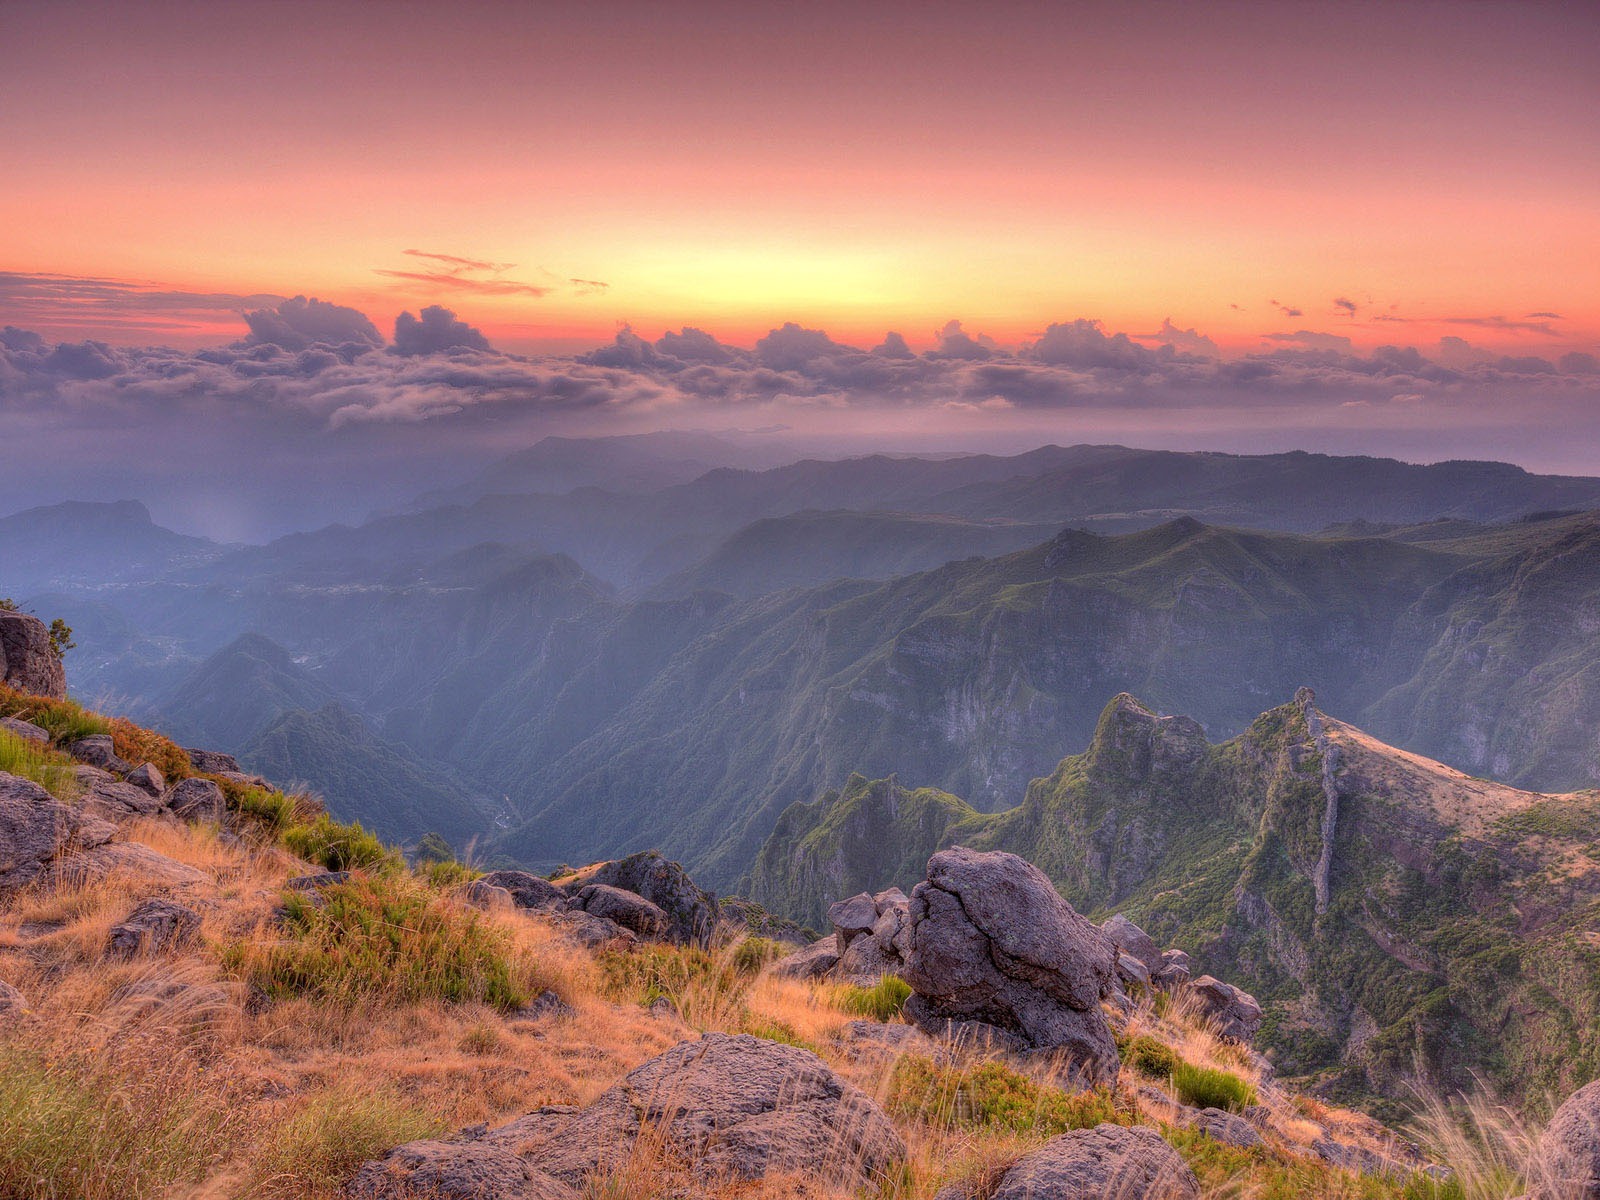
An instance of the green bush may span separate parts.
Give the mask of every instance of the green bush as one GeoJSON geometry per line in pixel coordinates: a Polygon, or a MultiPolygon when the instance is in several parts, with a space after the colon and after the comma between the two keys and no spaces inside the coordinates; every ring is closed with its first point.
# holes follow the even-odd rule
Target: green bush
{"type": "Polygon", "coordinates": [[[744,974],[755,975],[769,963],[782,955],[784,948],[780,943],[757,935],[744,938],[735,945],[733,953],[734,968],[744,974]]]}
{"type": "Polygon", "coordinates": [[[1113,1094],[1103,1089],[1072,1093],[1039,1082],[995,1061],[967,1068],[943,1066],[921,1056],[905,1056],[896,1063],[888,1085],[887,1108],[897,1116],[945,1128],[986,1129],[1039,1134],[1047,1136],[1106,1123],[1130,1124],[1130,1115],[1118,1109],[1113,1094]]]}
{"type": "Polygon", "coordinates": [[[1170,1078],[1182,1063],[1182,1059],[1168,1045],[1149,1035],[1139,1035],[1129,1042],[1124,1051],[1124,1058],[1128,1066],[1138,1073],[1151,1078],[1164,1079],[1170,1078]]]}
{"type": "Polygon", "coordinates": [[[0,684],[0,715],[21,718],[44,728],[56,743],[66,744],[94,734],[111,733],[110,722],[69,699],[59,700],[20,692],[0,684]]]}
{"type": "Polygon", "coordinates": [[[452,860],[433,860],[423,865],[420,871],[421,877],[434,887],[447,890],[479,878],[484,873],[462,863],[452,860]]]}
{"type": "Polygon", "coordinates": [[[331,871],[394,867],[399,864],[399,856],[358,822],[348,824],[339,822],[324,813],[307,823],[294,825],[282,831],[282,840],[287,849],[299,857],[331,871]]]}
{"type": "Polygon", "coordinates": [[[282,922],[287,936],[276,942],[255,940],[234,944],[224,956],[229,967],[275,996],[308,995],[349,1005],[414,1002],[428,999],[486,1003],[505,1010],[518,1008],[549,985],[533,963],[514,958],[508,934],[475,912],[457,905],[403,872],[357,877],[311,894],[294,890],[286,894],[282,922]]]}
{"type": "Polygon", "coordinates": [[[1188,1105],[1203,1108],[1215,1108],[1238,1111],[1258,1102],[1254,1087],[1238,1076],[1226,1071],[1179,1062],[1171,1072],[1174,1089],[1180,1101],[1188,1105]]]}
{"type": "Polygon", "coordinates": [[[877,985],[867,988],[846,984],[834,988],[834,1001],[843,1010],[883,1022],[888,1022],[901,1015],[906,1001],[912,993],[910,986],[899,976],[884,976],[877,985]]]}

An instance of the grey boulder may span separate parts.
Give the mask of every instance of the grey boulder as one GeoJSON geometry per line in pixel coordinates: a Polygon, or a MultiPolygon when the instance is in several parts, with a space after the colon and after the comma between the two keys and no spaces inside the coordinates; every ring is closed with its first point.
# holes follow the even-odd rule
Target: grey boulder
{"type": "Polygon", "coordinates": [[[1251,994],[1208,975],[1203,975],[1189,983],[1189,994],[1198,1002],[1200,1014],[1212,1021],[1223,1038],[1246,1045],[1251,1044],[1260,1028],[1262,1017],[1261,1006],[1251,994]]]}
{"type": "Polygon", "coordinates": [[[13,717],[0,717],[0,729],[24,740],[40,745],[47,745],[50,740],[48,732],[41,727],[28,721],[13,717]]]}
{"type": "Polygon", "coordinates": [[[154,764],[144,762],[125,776],[126,783],[146,792],[154,797],[161,797],[165,791],[166,783],[163,774],[154,764]]]}
{"type": "Polygon", "coordinates": [[[70,849],[82,849],[103,844],[115,834],[115,827],[81,810],[62,804],[41,786],[28,779],[0,772],[0,894],[25,886],[41,875],[51,863],[70,849]]]}
{"type": "Polygon", "coordinates": [[[1103,1124],[1091,1130],[1078,1130],[1061,1135],[1015,1162],[991,1189],[956,1186],[943,1189],[934,1200],[1051,1200],[1197,1200],[1201,1193],[1198,1182],[1179,1154],[1152,1129],[1103,1124]]]}
{"type": "Polygon", "coordinates": [[[219,752],[189,748],[185,750],[194,769],[202,773],[213,774],[241,774],[241,768],[234,756],[219,752]]]}
{"type": "Polygon", "coordinates": [[[665,936],[678,944],[708,945],[720,919],[720,909],[716,897],[698,886],[681,866],[655,851],[644,851],[617,860],[598,863],[579,871],[574,879],[563,882],[563,889],[571,895],[590,885],[604,885],[630,892],[647,900],[667,915],[668,927],[665,936]]]}
{"type": "Polygon", "coordinates": [[[581,911],[589,915],[609,920],[646,940],[659,940],[665,937],[670,926],[669,918],[663,910],[642,896],[619,888],[601,884],[590,884],[579,890],[568,902],[569,911],[581,911]]]}
{"type": "Polygon", "coordinates": [[[525,871],[515,870],[499,870],[486,873],[477,880],[487,886],[503,888],[510,893],[513,903],[519,908],[535,910],[555,908],[564,904],[567,898],[565,893],[547,880],[525,871]]]}
{"type": "Polygon", "coordinates": [[[80,792],[81,802],[88,810],[112,820],[118,820],[137,815],[153,815],[165,809],[164,797],[119,779],[106,770],[79,763],[74,769],[74,777],[80,792]]]}
{"type": "Polygon", "coordinates": [[[775,962],[770,969],[772,974],[781,978],[804,980],[821,978],[833,971],[839,961],[836,938],[831,934],[775,962]]]}
{"type": "Polygon", "coordinates": [[[0,979],[0,1018],[11,1017],[20,1015],[26,1011],[27,1007],[25,999],[22,993],[12,985],[0,979]]]}
{"type": "Polygon", "coordinates": [[[512,1149],[466,1141],[420,1141],[400,1146],[382,1160],[364,1164],[346,1190],[358,1200],[576,1200],[580,1194],[564,1183],[531,1169],[512,1149]]]}
{"type": "Polygon", "coordinates": [[[108,734],[94,734],[77,740],[64,747],[71,756],[88,765],[120,774],[126,773],[132,766],[115,753],[113,738],[108,734]]]}
{"type": "Polygon", "coordinates": [[[193,777],[178,782],[168,790],[165,797],[167,805],[176,816],[191,822],[209,821],[221,823],[224,819],[227,811],[225,798],[218,784],[208,779],[193,777]]]}
{"type": "Polygon", "coordinates": [[[107,952],[113,957],[131,958],[143,954],[154,954],[184,946],[198,933],[201,921],[199,914],[188,908],[166,899],[156,898],[145,901],[124,920],[110,930],[107,952]]]}
{"type": "Polygon", "coordinates": [[[1241,1116],[1216,1108],[1205,1108],[1192,1117],[1192,1126],[1215,1140],[1235,1147],[1248,1149],[1262,1146],[1263,1140],[1255,1128],[1241,1116]]]}
{"type": "Polygon", "coordinates": [[[1163,965],[1162,954],[1155,940],[1127,917],[1120,913],[1111,917],[1101,926],[1101,930],[1122,953],[1132,956],[1144,965],[1148,972],[1159,971],[1163,965]]]}
{"type": "Polygon", "coordinates": [[[1578,1090],[1559,1107],[1541,1137],[1535,1161],[1536,1184],[1531,1193],[1540,1200],[1600,1200],[1600,1079],[1578,1090]]]}
{"type": "Polygon", "coordinates": [[[19,691],[59,699],[66,698],[66,684],[63,664],[50,642],[48,629],[43,622],[30,615],[3,610],[0,614],[0,683],[19,691]]]}

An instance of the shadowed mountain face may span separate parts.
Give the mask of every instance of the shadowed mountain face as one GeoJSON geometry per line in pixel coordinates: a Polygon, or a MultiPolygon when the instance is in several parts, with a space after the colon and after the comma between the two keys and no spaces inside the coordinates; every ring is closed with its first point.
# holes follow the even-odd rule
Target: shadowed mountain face
{"type": "Polygon", "coordinates": [[[1512,1096],[1560,1090],[1600,1069],[1600,943],[1600,793],[1549,796],[1480,780],[1388,745],[1319,712],[1308,690],[1267,712],[1236,737],[1213,746],[1189,717],[1161,717],[1126,695],[1106,707],[1088,748],[1030,784],[1017,807],[986,815],[946,792],[854,775],[842,789],[785,810],[746,882],[753,899],[815,922],[831,899],[918,880],[932,852],[956,844],[1015,852],[1042,867],[1072,905],[1101,917],[1126,911],[1163,944],[1179,944],[1257,995],[1267,1009],[1263,1038],[1285,1074],[1321,1072],[1332,1095],[1382,1094],[1403,1101],[1415,1071],[1437,1087],[1471,1087],[1475,1071],[1512,1096]]]}

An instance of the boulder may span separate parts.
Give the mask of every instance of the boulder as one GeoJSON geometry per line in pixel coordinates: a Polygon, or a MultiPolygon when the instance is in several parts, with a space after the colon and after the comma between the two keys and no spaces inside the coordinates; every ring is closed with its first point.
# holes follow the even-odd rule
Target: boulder
{"type": "Polygon", "coordinates": [[[1539,1200],[1600,1200],[1600,1079],[1580,1089],[1561,1104],[1541,1137],[1535,1159],[1536,1182],[1530,1193],[1539,1200]]]}
{"type": "Polygon", "coordinates": [[[607,947],[630,947],[638,943],[638,936],[632,931],[605,917],[580,910],[555,911],[550,914],[556,921],[563,935],[568,941],[592,950],[607,947]]]}
{"type": "Polygon", "coordinates": [[[871,932],[878,918],[877,909],[871,894],[863,892],[854,896],[831,903],[827,915],[833,927],[835,940],[841,956],[848,950],[852,941],[871,932]]]}
{"type": "Polygon", "coordinates": [[[73,772],[83,806],[96,814],[111,820],[118,820],[137,815],[152,815],[165,809],[164,797],[118,779],[108,771],[80,763],[73,772]]]}
{"type": "Polygon", "coordinates": [[[28,721],[13,717],[0,717],[0,729],[24,740],[40,745],[48,745],[50,737],[47,731],[41,727],[28,721]]]}
{"type": "Polygon", "coordinates": [[[240,765],[232,755],[218,752],[191,748],[186,748],[185,752],[189,757],[192,767],[198,772],[210,774],[242,774],[240,765]]]}
{"type": "Polygon", "coordinates": [[[66,699],[66,682],[62,661],[50,643],[49,630],[42,621],[30,615],[0,610],[0,683],[18,691],[59,699],[66,699]]]}
{"type": "Polygon", "coordinates": [[[1217,1141],[1239,1148],[1249,1149],[1262,1146],[1263,1140],[1255,1128],[1242,1116],[1216,1108],[1205,1108],[1192,1117],[1192,1126],[1217,1141]]]}
{"type": "Polygon", "coordinates": [[[1410,1168],[1395,1161],[1372,1149],[1340,1142],[1325,1136],[1312,1141],[1311,1150],[1316,1156],[1334,1167],[1368,1176],[1399,1178],[1411,1174],[1410,1168]]]}
{"type": "Polygon", "coordinates": [[[25,778],[0,772],[0,895],[28,884],[45,872],[48,865],[70,849],[103,844],[115,834],[115,827],[85,812],[60,803],[41,786],[25,778]]]}
{"type": "Polygon", "coordinates": [[[1263,1010],[1252,995],[1207,975],[1203,975],[1191,982],[1187,993],[1197,1001],[1199,1013],[1214,1023],[1221,1037],[1246,1045],[1251,1044],[1259,1031],[1263,1010]]]}
{"type": "Polygon", "coordinates": [[[833,972],[835,978],[861,986],[873,986],[886,975],[901,973],[909,946],[910,933],[909,900],[897,887],[873,895],[862,893],[830,905],[829,915],[834,927],[834,944],[839,950],[839,960],[833,972]]]}
{"type": "Polygon", "coordinates": [[[820,978],[829,974],[840,962],[835,935],[829,935],[779,960],[772,965],[771,972],[778,977],[803,980],[820,978]]]}
{"type": "Polygon", "coordinates": [[[1109,1083],[1116,1077],[1119,1055],[1100,1004],[1112,993],[1116,950],[1107,937],[1063,900],[1039,870],[1014,854],[955,848],[935,854],[928,862],[927,880],[917,885],[910,900],[909,954],[902,974],[914,993],[905,1006],[907,1015],[929,1033],[985,1036],[1002,1044],[1015,1040],[1028,1049],[1063,1059],[1088,1083],[1109,1083]]]}
{"type": "Polygon", "coordinates": [[[143,763],[128,773],[125,778],[126,783],[146,792],[154,797],[161,797],[167,788],[163,773],[153,763],[143,763]]]}
{"type": "Polygon", "coordinates": [[[665,936],[670,926],[669,918],[663,910],[645,898],[630,891],[603,884],[590,884],[579,890],[568,902],[569,911],[579,911],[611,921],[647,940],[659,940],[665,936]]]}
{"type": "Polygon", "coordinates": [[[508,910],[514,907],[514,901],[509,889],[486,883],[481,879],[475,879],[463,885],[460,890],[460,896],[465,903],[485,911],[508,910]]]}
{"type": "Polygon", "coordinates": [[[213,881],[202,872],[139,843],[125,842],[108,842],[62,855],[50,868],[51,877],[60,881],[83,882],[117,876],[137,879],[147,885],[169,888],[203,885],[213,881]]]}
{"type": "Polygon", "coordinates": [[[542,909],[555,908],[564,904],[567,898],[565,893],[547,880],[525,871],[515,870],[500,870],[486,873],[477,881],[488,886],[503,888],[509,892],[515,905],[524,909],[542,909]]]}
{"type": "Polygon", "coordinates": [[[1117,975],[1124,985],[1136,985],[1146,988],[1151,987],[1152,979],[1148,966],[1142,960],[1127,952],[1119,952],[1116,967],[1117,975]]]}
{"type": "Polygon", "coordinates": [[[847,1023],[833,1035],[833,1039],[849,1058],[891,1065],[908,1054],[929,1059],[944,1066],[954,1060],[948,1047],[932,1040],[914,1026],[898,1023],[886,1023],[869,1020],[855,1020],[847,1023]]]}
{"type": "Polygon", "coordinates": [[[70,743],[65,748],[68,753],[79,761],[104,770],[124,775],[132,766],[116,754],[112,736],[108,734],[93,734],[70,743]]]}
{"type": "Polygon", "coordinates": [[[1143,964],[1148,972],[1155,972],[1163,966],[1162,953],[1154,940],[1128,918],[1120,913],[1109,918],[1100,929],[1122,953],[1133,957],[1143,964]]]}
{"type": "Polygon", "coordinates": [[[1091,1130],[1078,1130],[1057,1136],[1007,1169],[992,1189],[947,1187],[934,1200],[1007,1200],[1199,1200],[1200,1185],[1179,1154],[1151,1128],[1103,1124],[1091,1130]]]}
{"type": "Polygon", "coordinates": [[[227,811],[226,800],[218,784],[211,780],[197,777],[177,781],[166,793],[166,804],[176,816],[191,822],[209,821],[221,823],[225,818],[227,811]]]}
{"type": "Polygon", "coordinates": [[[347,1187],[347,1195],[362,1200],[579,1200],[579,1193],[569,1186],[532,1169],[510,1148],[481,1144],[469,1139],[457,1141],[425,1141],[406,1144],[391,1152],[384,1160],[366,1163],[347,1187]]]}
{"type": "Polygon", "coordinates": [[[519,1187],[509,1158],[518,1160],[530,1178],[552,1177],[574,1190],[590,1186],[596,1175],[624,1164],[642,1136],[703,1181],[755,1182],[773,1174],[792,1174],[853,1190],[884,1183],[906,1154],[905,1144],[878,1104],[836,1074],[811,1052],[745,1035],[707,1034],[695,1041],[683,1042],[632,1072],[586,1108],[543,1108],[495,1130],[442,1143],[411,1143],[360,1169],[357,1181],[381,1180],[394,1190],[355,1193],[375,1197],[431,1197],[438,1194],[438,1175],[427,1176],[422,1165],[440,1160],[479,1162],[519,1187]],[[420,1151],[419,1147],[451,1146],[449,1153],[420,1151]]]}
{"type": "Polygon", "coordinates": [[[1171,949],[1162,953],[1160,968],[1152,972],[1152,983],[1163,990],[1172,991],[1189,982],[1191,975],[1190,960],[1188,955],[1181,950],[1171,949]]]}
{"type": "Polygon", "coordinates": [[[655,851],[645,851],[617,860],[590,865],[562,882],[562,887],[570,896],[588,885],[605,885],[633,893],[651,902],[666,914],[669,922],[666,937],[679,944],[708,945],[720,919],[720,909],[715,896],[697,886],[680,865],[655,851]]]}
{"type": "Polygon", "coordinates": [[[199,914],[188,908],[166,899],[153,898],[140,905],[122,922],[111,928],[108,941],[108,954],[114,957],[132,957],[142,954],[153,954],[182,947],[198,933],[201,921],[199,914]]]}
{"type": "Polygon", "coordinates": [[[0,1020],[21,1015],[27,1008],[24,996],[19,990],[7,982],[0,980],[0,1020]]]}

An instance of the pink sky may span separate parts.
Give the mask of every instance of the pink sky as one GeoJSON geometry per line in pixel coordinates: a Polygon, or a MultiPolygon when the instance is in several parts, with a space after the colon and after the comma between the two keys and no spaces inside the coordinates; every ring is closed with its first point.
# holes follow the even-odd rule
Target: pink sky
{"type": "Polygon", "coordinates": [[[593,346],[627,322],[651,335],[688,323],[743,345],[787,319],[869,346],[892,327],[920,348],[952,317],[1005,343],[1034,337],[1049,322],[1087,316],[1137,336],[1169,319],[1239,353],[1300,329],[1343,334],[1360,347],[1458,337],[1487,352],[1550,355],[1600,347],[1600,6],[1573,4],[581,4],[95,4],[14,0],[0,8],[0,111],[8,114],[6,186],[0,189],[0,269],[25,279],[0,288],[0,320],[58,337],[195,346],[234,339],[254,298],[307,294],[363,309],[386,331],[399,311],[442,302],[508,350],[593,346]]]}

